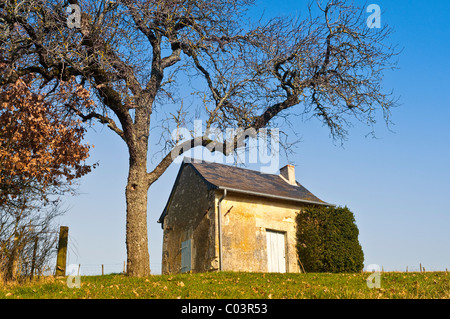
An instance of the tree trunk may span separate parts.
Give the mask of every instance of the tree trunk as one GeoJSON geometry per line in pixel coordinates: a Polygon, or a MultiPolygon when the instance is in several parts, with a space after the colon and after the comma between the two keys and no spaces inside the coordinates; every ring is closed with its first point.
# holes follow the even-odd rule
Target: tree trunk
{"type": "Polygon", "coordinates": [[[150,275],[147,226],[147,207],[148,187],[145,180],[146,174],[146,169],[142,170],[140,167],[130,166],[128,181],[126,188],[126,202],[127,206],[126,229],[127,266],[127,274],[131,276],[141,277],[150,275]]]}
{"type": "Polygon", "coordinates": [[[147,175],[147,161],[150,112],[144,108],[136,109],[136,119],[129,140],[129,172],[126,190],[126,203],[127,207],[126,228],[127,270],[127,275],[135,277],[141,277],[150,275],[150,266],[148,244],[147,221],[147,204],[149,184],[147,175]]]}
{"type": "Polygon", "coordinates": [[[18,234],[14,233],[13,245],[8,262],[6,276],[6,280],[9,281],[15,281],[17,278],[18,271],[19,265],[19,241],[18,234]]]}
{"type": "Polygon", "coordinates": [[[36,234],[34,241],[33,251],[31,265],[30,275],[30,279],[32,280],[34,275],[36,263],[36,256],[37,252],[38,244],[39,239],[37,235],[36,234]]]}

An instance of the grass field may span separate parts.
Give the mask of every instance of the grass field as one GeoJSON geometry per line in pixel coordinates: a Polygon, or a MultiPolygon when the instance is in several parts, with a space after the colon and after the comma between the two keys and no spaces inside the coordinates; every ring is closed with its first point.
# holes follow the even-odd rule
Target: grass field
{"type": "Polygon", "coordinates": [[[289,298],[300,299],[304,298],[353,299],[405,298],[409,299],[422,298],[431,298],[450,299],[450,275],[446,272],[404,273],[389,272],[381,274],[381,287],[369,289],[365,281],[370,273],[348,274],[330,274],[326,273],[316,274],[236,273],[225,272],[217,273],[166,275],[156,275],[143,278],[132,278],[122,275],[88,276],[81,276],[81,288],[68,288],[66,278],[59,278],[47,277],[20,284],[3,284],[0,288],[0,298],[23,298],[28,299],[41,298],[46,299],[75,298],[82,299],[86,298],[99,299],[122,298],[207,299],[215,298],[226,299],[276,299],[289,298]]]}

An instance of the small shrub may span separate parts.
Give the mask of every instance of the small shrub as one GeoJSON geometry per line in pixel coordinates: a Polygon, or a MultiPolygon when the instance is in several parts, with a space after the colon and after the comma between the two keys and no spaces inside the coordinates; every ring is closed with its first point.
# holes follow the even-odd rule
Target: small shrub
{"type": "Polygon", "coordinates": [[[335,273],[350,272],[360,272],[363,268],[364,257],[361,245],[358,240],[359,231],[356,225],[353,213],[346,207],[309,207],[299,214],[296,219],[297,225],[297,249],[299,258],[306,272],[331,272],[335,273]]]}

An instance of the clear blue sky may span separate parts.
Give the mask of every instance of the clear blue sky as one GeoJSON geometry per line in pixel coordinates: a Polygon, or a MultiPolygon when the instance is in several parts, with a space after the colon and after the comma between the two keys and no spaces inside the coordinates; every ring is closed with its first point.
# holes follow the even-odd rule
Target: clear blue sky
{"type": "MultiPolygon", "coordinates": [[[[399,59],[399,70],[386,73],[384,86],[400,97],[401,106],[392,112],[392,132],[381,122],[376,127],[377,139],[365,138],[370,129],[357,125],[351,129],[348,141],[342,147],[333,143],[326,130],[317,120],[299,124],[297,132],[303,137],[290,161],[296,166],[296,179],[323,200],[342,206],[346,205],[354,212],[360,232],[359,238],[365,255],[365,265],[378,264],[388,270],[418,269],[420,262],[429,270],[443,270],[450,267],[450,135],[448,119],[450,115],[450,51],[449,22],[450,1],[442,0],[425,1],[411,0],[381,1],[367,2],[377,4],[382,8],[382,22],[391,25],[395,31],[390,40],[405,49],[399,59]]],[[[106,264],[106,271],[120,271],[126,258],[125,239],[125,205],[124,190],[126,182],[128,159],[124,143],[106,128],[97,123],[85,139],[96,146],[91,153],[91,162],[99,161],[100,165],[95,171],[81,180],[80,195],[65,201],[71,209],[59,221],[69,227],[69,263],[82,264],[82,273],[101,272],[100,264],[106,264]]],[[[162,230],[156,222],[169,196],[179,165],[173,164],[149,190],[148,218],[150,259],[152,272],[160,272],[162,238],[162,230]]],[[[265,8],[268,15],[287,14],[296,11],[302,13],[306,8],[306,1],[278,1],[260,0],[258,10],[265,8]]],[[[287,163],[282,158],[281,166],[287,163]]]]}

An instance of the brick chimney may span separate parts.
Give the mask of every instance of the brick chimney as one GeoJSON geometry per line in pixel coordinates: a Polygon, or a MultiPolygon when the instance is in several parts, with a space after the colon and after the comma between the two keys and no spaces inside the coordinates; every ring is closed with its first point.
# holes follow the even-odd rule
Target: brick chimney
{"type": "Polygon", "coordinates": [[[292,165],[286,165],[280,169],[280,175],[286,179],[288,183],[292,184],[293,185],[298,185],[296,184],[295,173],[295,167],[292,165]]]}

